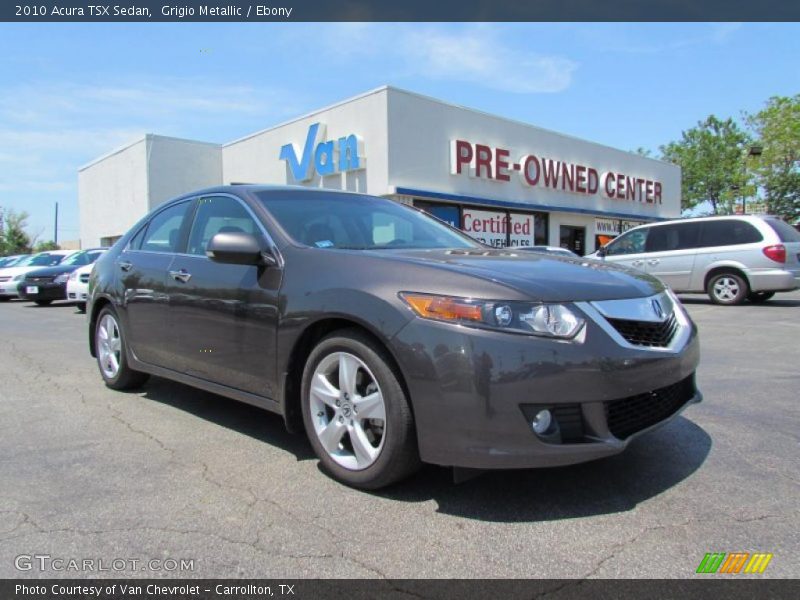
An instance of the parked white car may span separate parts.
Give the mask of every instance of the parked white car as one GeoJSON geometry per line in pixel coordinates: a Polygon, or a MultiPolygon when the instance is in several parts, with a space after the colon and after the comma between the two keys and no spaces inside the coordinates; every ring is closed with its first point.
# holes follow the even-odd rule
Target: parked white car
{"type": "Polygon", "coordinates": [[[68,256],[76,252],[72,250],[53,250],[32,255],[11,267],[0,269],[0,301],[5,301],[18,297],[17,287],[27,273],[40,268],[58,265],[68,256]]]}
{"type": "Polygon", "coordinates": [[[67,281],[66,290],[67,300],[77,302],[77,307],[81,312],[85,312],[88,289],[88,282],[95,263],[92,263],[79,268],[71,273],[67,281]]]}

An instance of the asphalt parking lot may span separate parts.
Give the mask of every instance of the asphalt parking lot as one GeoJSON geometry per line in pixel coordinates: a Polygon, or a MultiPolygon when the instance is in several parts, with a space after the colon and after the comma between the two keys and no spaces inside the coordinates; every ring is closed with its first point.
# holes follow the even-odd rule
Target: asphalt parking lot
{"type": "Polygon", "coordinates": [[[0,306],[0,577],[146,576],[151,577],[384,577],[388,578],[469,577],[535,578],[542,577],[691,577],[706,552],[766,551],[775,555],[764,574],[738,577],[800,577],[800,376],[799,369],[800,293],[794,292],[763,306],[716,307],[700,296],[684,296],[687,308],[701,329],[702,357],[698,380],[706,399],[664,428],[642,437],[621,456],[569,468],[493,473],[453,486],[448,470],[429,466],[413,479],[378,494],[351,490],[321,475],[306,439],[286,433],[278,416],[156,377],[136,393],[112,392],[103,384],[87,348],[85,318],[63,302],[42,308],[15,301],[0,306]],[[194,570],[97,573],[16,570],[15,556],[45,554],[60,558],[194,559],[194,570]]]}

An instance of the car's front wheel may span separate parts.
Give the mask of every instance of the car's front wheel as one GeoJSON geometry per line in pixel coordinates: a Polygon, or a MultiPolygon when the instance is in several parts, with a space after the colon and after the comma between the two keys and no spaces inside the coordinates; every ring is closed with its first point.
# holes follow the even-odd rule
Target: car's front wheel
{"type": "Polygon", "coordinates": [[[128,365],[125,348],[125,339],[116,313],[112,307],[106,305],[98,316],[95,327],[95,349],[100,372],[107,386],[116,390],[124,390],[131,389],[141,386],[148,378],[147,374],[131,369],[128,365]]]}
{"type": "Polygon", "coordinates": [[[748,295],[748,286],[745,280],[738,274],[731,272],[723,272],[715,275],[709,279],[706,290],[710,298],[715,304],[728,305],[734,305],[741,304],[748,295]]]}
{"type": "Polygon", "coordinates": [[[306,432],[324,470],[345,484],[364,489],[379,489],[406,477],[418,469],[420,464],[414,422],[408,399],[384,349],[361,331],[352,329],[336,332],[322,339],[311,353],[305,366],[302,383],[302,410],[306,432]]]}

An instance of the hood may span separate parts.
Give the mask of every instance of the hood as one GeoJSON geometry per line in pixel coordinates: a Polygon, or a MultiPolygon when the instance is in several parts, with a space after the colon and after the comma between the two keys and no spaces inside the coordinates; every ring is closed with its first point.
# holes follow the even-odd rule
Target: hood
{"type": "Polygon", "coordinates": [[[514,289],[533,300],[548,301],[574,301],[605,300],[644,297],[658,293],[665,288],[660,281],[640,271],[591,259],[522,252],[516,253],[512,250],[452,250],[442,249],[420,250],[377,250],[364,252],[388,260],[415,264],[475,277],[514,289]]]}
{"type": "Polygon", "coordinates": [[[50,276],[54,277],[64,273],[70,273],[83,265],[54,265],[56,266],[44,267],[35,267],[31,268],[26,272],[26,276],[46,277],[50,276]]]}

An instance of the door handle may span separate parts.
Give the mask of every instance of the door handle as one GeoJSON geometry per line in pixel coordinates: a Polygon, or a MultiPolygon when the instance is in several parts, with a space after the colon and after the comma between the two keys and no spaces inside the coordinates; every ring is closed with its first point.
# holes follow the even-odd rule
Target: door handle
{"type": "Polygon", "coordinates": [[[181,282],[185,283],[189,281],[192,275],[185,270],[186,269],[182,269],[178,271],[169,271],[169,275],[174,279],[181,282]]]}
{"type": "Polygon", "coordinates": [[[660,263],[660,260],[658,259],[651,259],[647,262],[651,265],[656,265],[660,263]]]}
{"type": "Polygon", "coordinates": [[[119,267],[121,270],[126,272],[130,271],[133,266],[134,265],[130,262],[126,261],[123,261],[118,263],[119,267]]]}
{"type": "Polygon", "coordinates": [[[642,260],[634,260],[633,262],[632,260],[631,266],[636,267],[640,266],[642,265],[644,261],[642,260]]]}

